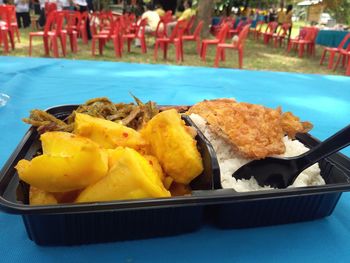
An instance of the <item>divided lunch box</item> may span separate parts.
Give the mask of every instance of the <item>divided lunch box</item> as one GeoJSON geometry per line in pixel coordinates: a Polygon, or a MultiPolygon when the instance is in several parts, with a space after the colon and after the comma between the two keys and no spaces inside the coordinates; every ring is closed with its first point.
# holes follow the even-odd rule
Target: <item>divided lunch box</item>
{"type": "MultiPolygon", "coordinates": [[[[22,215],[23,221],[30,239],[40,245],[72,245],[148,238],[181,234],[199,229],[204,222],[212,224],[220,228],[241,228],[280,224],[317,219],[331,215],[343,191],[350,191],[350,159],[339,153],[320,161],[321,173],[327,185],[321,186],[281,189],[239,193],[231,189],[221,189],[220,172],[215,153],[210,144],[200,132],[196,136],[198,148],[201,153],[204,164],[204,172],[191,183],[192,195],[167,198],[115,201],[94,203],[33,206],[28,205],[28,185],[20,181],[14,167],[21,158],[31,159],[41,148],[38,134],[35,128],[31,127],[7,162],[0,172],[0,208],[7,212],[22,215]]],[[[78,105],[68,105],[51,108],[48,112],[62,119],[69,115],[78,105]]],[[[307,134],[303,134],[296,137],[309,148],[316,145],[320,142],[307,134]]],[[[188,117],[183,117],[188,125],[195,126],[188,117]]]]}

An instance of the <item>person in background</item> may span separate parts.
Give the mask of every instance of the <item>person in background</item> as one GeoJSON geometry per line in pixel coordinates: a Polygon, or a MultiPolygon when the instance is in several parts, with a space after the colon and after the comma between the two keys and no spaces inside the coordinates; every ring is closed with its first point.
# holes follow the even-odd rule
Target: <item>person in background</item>
{"type": "Polygon", "coordinates": [[[178,19],[183,13],[185,9],[184,4],[184,3],[185,2],[181,1],[176,10],[174,19],[178,19]]]}
{"type": "Polygon", "coordinates": [[[247,2],[244,6],[244,7],[241,13],[242,16],[248,18],[250,14],[250,7],[249,9],[247,2]]]}
{"type": "Polygon", "coordinates": [[[165,15],[165,12],[161,4],[157,4],[156,6],[156,10],[155,10],[161,18],[163,16],[165,15]]]}
{"type": "Polygon", "coordinates": [[[176,25],[178,21],[185,21],[189,21],[192,16],[193,16],[192,7],[192,1],[190,0],[186,0],[184,3],[184,7],[185,9],[183,13],[181,15],[177,20],[177,21],[171,22],[167,24],[167,32],[168,36],[169,36],[172,30],[176,25]]]}
{"type": "Polygon", "coordinates": [[[189,20],[192,16],[193,15],[192,6],[192,0],[186,0],[184,3],[184,7],[185,9],[181,15],[178,19],[178,21],[182,21],[184,20],[189,21],[189,20]]]}
{"type": "MultiPolygon", "coordinates": [[[[88,12],[88,4],[86,0],[73,0],[73,3],[76,11],[79,11],[81,13],[88,12]]],[[[87,30],[88,39],[90,40],[92,37],[90,29],[90,25],[89,18],[87,18],[86,28],[87,30]]]]}
{"type": "Polygon", "coordinates": [[[272,6],[269,11],[269,22],[277,21],[276,20],[276,18],[277,14],[275,6],[272,6]]]}
{"type": "Polygon", "coordinates": [[[278,8],[277,15],[277,21],[279,25],[283,25],[281,24],[285,23],[285,14],[286,14],[284,9],[284,5],[282,1],[279,10],[278,8]]]}
{"type": "MultiPolygon", "coordinates": [[[[155,12],[152,3],[148,3],[147,5],[146,3],[146,11],[142,14],[141,19],[147,19],[147,24],[145,28],[145,31],[146,33],[155,32],[157,27],[160,20],[160,17],[156,11],[155,12]]],[[[140,41],[139,39],[135,39],[135,46],[140,46],[140,41]]]]}
{"type": "Polygon", "coordinates": [[[73,4],[72,0],[57,0],[57,10],[71,10],[73,6],[73,4]]]}
{"type": "Polygon", "coordinates": [[[292,13],[293,8],[293,4],[292,6],[291,4],[287,6],[287,9],[285,15],[285,23],[289,23],[290,24],[290,28],[288,34],[288,40],[289,40],[291,35],[293,23],[292,24],[292,19],[293,11],[292,13]]]}
{"type": "Polygon", "coordinates": [[[18,27],[20,28],[24,27],[25,28],[30,26],[31,22],[29,11],[29,0],[15,0],[14,3],[16,7],[16,15],[18,27]]]}

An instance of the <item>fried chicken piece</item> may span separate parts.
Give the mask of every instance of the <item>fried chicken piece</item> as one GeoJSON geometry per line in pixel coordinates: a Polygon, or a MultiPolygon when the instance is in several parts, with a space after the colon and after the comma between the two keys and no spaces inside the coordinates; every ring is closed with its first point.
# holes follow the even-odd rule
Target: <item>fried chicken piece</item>
{"type": "Polygon", "coordinates": [[[282,140],[286,132],[289,135],[294,136],[296,132],[302,132],[306,131],[310,128],[311,124],[307,123],[300,123],[298,118],[289,113],[282,116],[281,108],[273,109],[267,108],[261,105],[245,103],[238,103],[234,100],[230,99],[216,99],[218,100],[204,101],[193,106],[188,112],[189,114],[193,113],[197,114],[206,119],[212,131],[223,138],[229,143],[244,157],[252,159],[261,159],[272,155],[285,153],[285,146],[282,140]]]}
{"type": "Polygon", "coordinates": [[[305,133],[309,131],[313,128],[313,125],[309,122],[300,122],[300,119],[292,114],[291,112],[286,112],[282,114],[282,120],[281,122],[282,128],[289,137],[294,139],[297,132],[298,133],[305,133]]]}

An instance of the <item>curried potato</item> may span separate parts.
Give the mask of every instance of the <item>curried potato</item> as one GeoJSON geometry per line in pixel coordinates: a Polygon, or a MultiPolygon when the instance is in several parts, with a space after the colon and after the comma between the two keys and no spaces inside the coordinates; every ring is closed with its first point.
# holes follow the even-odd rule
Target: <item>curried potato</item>
{"type": "Polygon", "coordinates": [[[203,170],[202,158],[196,147],[196,141],[188,131],[184,122],[175,109],[160,112],[148,122],[146,126],[141,132],[144,137],[150,144],[151,154],[157,157],[166,174],[173,178],[175,182],[186,184],[190,183],[194,178],[201,174],[203,170]]]}
{"type": "Polygon", "coordinates": [[[113,156],[118,158],[113,159],[113,165],[106,176],[99,181],[83,190],[75,202],[91,202],[116,200],[133,199],[147,198],[166,197],[170,197],[170,193],[165,189],[157,173],[145,158],[136,151],[130,148],[119,147],[113,151],[113,156]]]}
{"type": "Polygon", "coordinates": [[[37,188],[30,186],[29,195],[29,204],[32,205],[45,205],[56,204],[58,203],[54,195],[53,194],[37,188]]]}
{"type": "Polygon", "coordinates": [[[90,139],[97,143],[101,146],[107,149],[113,149],[119,146],[129,147],[136,149],[146,144],[145,140],[141,137],[140,133],[136,131],[121,124],[107,120],[89,116],[89,115],[78,113],[76,113],[74,128],[74,133],[79,135],[90,139]]]}
{"type": "Polygon", "coordinates": [[[107,152],[99,147],[98,145],[89,139],[65,132],[48,132],[40,136],[42,142],[43,154],[29,161],[24,159],[19,161],[15,168],[17,169],[20,179],[33,186],[49,192],[65,192],[84,188],[100,179],[106,175],[108,170],[108,159],[107,152]]]}

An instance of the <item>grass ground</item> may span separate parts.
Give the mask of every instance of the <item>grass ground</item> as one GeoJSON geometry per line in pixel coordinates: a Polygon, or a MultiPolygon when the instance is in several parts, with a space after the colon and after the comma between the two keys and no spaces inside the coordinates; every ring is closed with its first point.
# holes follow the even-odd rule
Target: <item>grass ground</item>
{"type": "MultiPolygon", "coordinates": [[[[244,69],[292,72],[326,74],[344,74],[344,69],[339,69],[335,72],[327,69],[326,62],[323,66],[319,66],[320,56],[323,47],[317,47],[317,53],[315,57],[310,57],[298,58],[296,52],[286,53],[286,47],[279,48],[275,48],[271,45],[267,46],[263,44],[261,40],[258,42],[249,37],[246,43],[246,47],[244,53],[244,69]]],[[[162,52],[159,52],[159,56],[156,62],[153,57],[153,39],[148,39],[148,49],[147,54],[142,54],[140,48],[132,47],[132,51],[128,54],[124,49],[123,58],[115,58],[112,43],[108,43],[102,56],[98,55],[93,57],[91,54],[91,43],[84,45],[79,38],[78,45],[79,49],[78,53],[74,54],[69,51],[66,58],[73,59],[107,61],[118,61],[138,63],[151,63],[176,64],[174,52],[174,47],[170,48],[167,61],[161,57],[162,52]]],[[[180,65],[203,66],[212,67],[214,63],[215,51],[214,47],[209,47],[206,62],[201,61],[196,51],[194,42],[186,42],[184,48],[184,62],[180,65]]],[[[28,56],[29,38],[29,32],[33,30],[30,28],[26,29],[21,29],[21,43],[16,43],[16,49],[8,54],[14,56],[19,56],[23,57],[28,56]]],[[[233,52],[228,49],[225,62],[220,63],[220,67],[231,68],[238,68],[238,61],[237,52],[233,52]]],[[[43,46],[41,38],[34,38],[32,57],[44,57],[43,46]]],[[[294,25],[292,35],[297,35],[300,27],[304,23],[298,23],[294,25]]]]}

